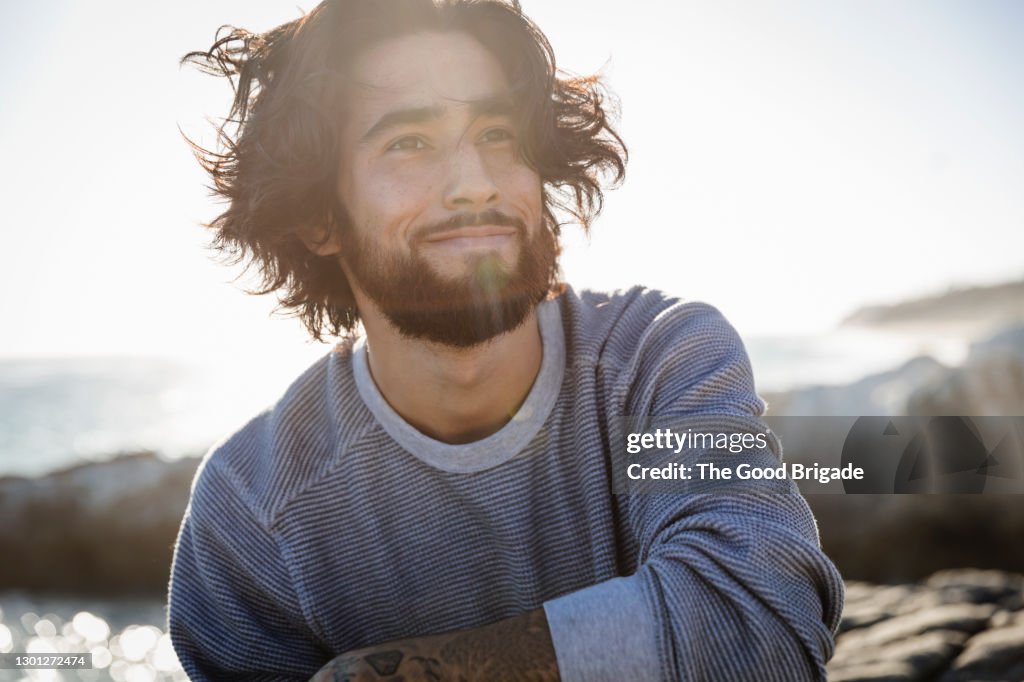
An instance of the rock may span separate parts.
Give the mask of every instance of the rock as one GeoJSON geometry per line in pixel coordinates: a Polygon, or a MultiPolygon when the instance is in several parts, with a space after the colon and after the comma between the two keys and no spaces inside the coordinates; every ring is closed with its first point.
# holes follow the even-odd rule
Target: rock
{"type": "Polygon", "coordinates": [[[940,630],[892,641],[885,645],[858,650],[844,656],[838,653],[833,660],[829,679],[889,679],[920,680],[927,679],[946,668],[961,651],[968,636],[961,632],[940,630]]]}
{"type": "Polygon", "coordinates": [[[1015,596],[1020,596],[1024,590],[1024,576],[992,570],[960,569],[939,571],[928,578],[924,583],[924,587],[930,590],[937,590],[943,593],[963,594],[957,601],[980,603],[984,602],[999,603],[1015,596]]]}
{"type": "Polygon", "coordinates": [[[0,557],[0,589],[48,590],[84,594],[162,594],[166,591],[173,545],[187,502],[198,459],[190,458],[167,462],[150,453],[139,453],[105,461],[84,464],[38,478],[0,477],[0,557]]]}
{"type": "Polygon", "coordinates": [[[959,604],[948,604],[897,615],[871,626],[850,631],[838,639],[837,644],[856,649],[867,649],[886,645],[937,630],[971,634],[984,628],[998,608],[993,604],[959,604]]]}
{"type": "Polygon", "coordinates": [[[1024,544],[1019,539],[1024,537],[1024,498],[1018,495],[985,495],[810,495],[808,500],[817,520],[823,548],[847,579],[886,583],[919,580],[939,570],[952,567],[977,567],[1017,572],[1024,564],[1024,544]]]}
{"type": "Polygon", "coordinates": [[[852,582],[847,584],[848,601],[841,633],[837,638],[835,655],[828,664],[829,682],[878,681],[884,680],[958,682],[972,680],[1002,680],[1007,682],[1024,680],[1024,610],[1005,605],[1019,604],[1024,592],[1024,576],[1005,572],[963,569],[941,571],[916,584],[886,585],[852,582]]]}
{"type": "Polygon", "coordinates": [[[909,414],[930,415],[1009,416],[1024,415],[1024,325],[1007,329],[982,342],[973,344],[967,358],[961,367],[950,370],[945,377],[934,377],[913,391],[908,399],[907,408],[909,414]]]}
{"type": "Polygon", "coordinates": [[[828,682],[908,682],[917,679],[913,667],[909,662],[901,661],[883,661],[872,663],[860,664],[837,668],[829,668],[828,682]]]}
{"type": "Polygon", "coordinates": [[[1015,626],[995,628],[978,634],[970,639],[966,647],[953,663],[951,668],[940,678],[941,682],[971,682],[983,680],[1024,680],[1024,623],[1015,626]]]}
{"type": "Polygon", "coordinates": [[[914,585],[881,586],[858,582],[847,582],[846,587],[846,601],[839,629],[840,634],[852,629],[864,628],[892,617],[900,606],[914,598],[921,588],[914,585]]]}
{"type": "Polygon", "coordinates": [[[1024,610],[1018,609],[1014,611],[1001,610],[993,616],[991,623],[993,627],[1013,627],[1019,625],[1024,627],[1024,610]]]}
{"type": "Polygon", "coordinates": [[[908,398],[918,387],[942,382],[951,370],[929,356],[919,356],[908,361],[898,368],[887,372],[871,375],[851,384],[836,386],[813,386],[785,392],[763,394],[770,415],[835,415],[846,416],[869,415],[896,415],[905,413],[908,398]]]}

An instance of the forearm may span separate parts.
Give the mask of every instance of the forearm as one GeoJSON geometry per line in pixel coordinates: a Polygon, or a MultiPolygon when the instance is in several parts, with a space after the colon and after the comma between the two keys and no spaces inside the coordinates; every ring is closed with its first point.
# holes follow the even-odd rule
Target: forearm
{"type": "Polygon", "coordinates": [[[651,586],[668,644],[676,678],[712,680],[823,680],[826,676],[825,665],[833,650],[832,630],[838,625],[843,599],[842,579],[819,547],[809,510],[801,496],[782,493],[681,496],[681,504],[668,496],[648,495],[650,519],[673,519],[657,523],[661,530],[639,573],[651,586]]]}
{"type": "Polygon", "coordinates": [[[347,652],[332,660],[312,678],[311,682],[367,682],[379,680],[426,681],[501,681],[552,682],[559,680],[556,658],[543,607],[532,611],[477,628],[436,635],[405,639],[347,652]]]}

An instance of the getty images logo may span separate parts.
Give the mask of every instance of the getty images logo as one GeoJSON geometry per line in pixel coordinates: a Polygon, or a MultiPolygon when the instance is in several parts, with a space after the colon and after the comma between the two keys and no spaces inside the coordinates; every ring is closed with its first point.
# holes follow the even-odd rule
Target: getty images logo
{"type": "Polygon", "coordinates": [[[991,477],[1018,479],[1024,477],[1024,429],[1020,418],[974,418],[959,416],[938,416],[934,417],[859,417],[847,434],[841,455],[842,465],[852,464],[864,470],[863,480],[843,480],[844,491],[849,494],[878,493],[918,493],[975,494],[984,492],[991,477]],[[987,428],[990,442],[996,443],[990,451],[976,421],[988,427],[993,420],[998,420],[998,429],[987,428]]]}

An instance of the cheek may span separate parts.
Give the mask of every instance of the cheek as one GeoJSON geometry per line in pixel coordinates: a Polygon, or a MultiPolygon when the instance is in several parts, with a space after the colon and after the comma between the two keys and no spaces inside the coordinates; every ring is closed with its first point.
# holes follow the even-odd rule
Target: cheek
{"type": "Polygon", "coordinates": [[[508,174],[507,180],[511,198],[532,220],[539,221],[542,213],[542,184],[538,175],[526,166],[521,166],[508,174]]]}
{"type": "Polygon", "coordinates": [[[347,202],[350,214],[354,219],[364,223],[370,223],[381,229],[400,227],[424,211],[430,196],[435,190],[436,176],[425,177],[398,173],[379,174],[366,170],[341,191],[342,200],[347,202]]]}

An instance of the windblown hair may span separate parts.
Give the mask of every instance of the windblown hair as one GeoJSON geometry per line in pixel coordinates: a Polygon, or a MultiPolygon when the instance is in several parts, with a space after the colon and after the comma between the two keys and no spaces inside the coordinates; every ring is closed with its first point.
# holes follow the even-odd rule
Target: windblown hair
{"type": "Polygon", "coordinates": [[[206,226],[216,231],[210,246],[230,264],[258,268],[261,287],[249,294],[280,292],[278,308],[300,318],[313,339],[353,330],[359,319],[351,289],[335,257],[314,255],[297,236],[301,228],[321,228],[325,243],[336,230],[343,243],[348,231],[346,212],[337,199],[336,184],[339,163],[338,125],[345,111],[346,75],[359,52],[382,40],[421,31],[461,31],[473,36],[498,59],[510,82],[522,130],[519,153],[543,180],[543,222],[557,239],[561,225],[559,215],[588,228],[603,206],[602,183],[618,184],[624,178],[627,149],[611,126],[603,87],[596,77],[572,77],[556,69],[552,48],[540,29],[521,12],[518,0],[326,0],[307,15],[260,34],[229,26],[221,27],[210,50],[186,54],[181,60],[211,74],[228,78],[235,93],[229,114],[219,127],[217,149],[206,149],[188,140],[201,165],[212,176],[211,192],[227,202],[227,209],[206,226]]]}

